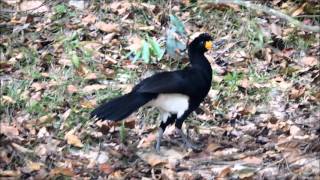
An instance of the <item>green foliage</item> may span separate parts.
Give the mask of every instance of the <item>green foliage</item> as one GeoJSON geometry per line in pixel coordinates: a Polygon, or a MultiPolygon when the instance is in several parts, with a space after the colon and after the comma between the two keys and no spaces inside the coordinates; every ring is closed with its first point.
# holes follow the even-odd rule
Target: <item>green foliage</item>
{"type": "Polygon", "coordinates": [[[150,62],[153,56],[158,62],[162,58],[164,54],[164,50],[160,47],[160,45],[156,40],[155,38],[150,38],[148,35],[147,38],[143,40],[142,46],[140,49],[136,50],[130,50],[132,51],[128,54],[130,55],[134,55],[133,59],[131,60],[134,62],[140,59],[141,59],[146,63],[150,63],[150,62]]]}
{"type": "Polygon", "coordinates": [[[186,33],[185,28],[183,23],[177,16],[173,15],[169,15],[170,19],[170,29],[176,32],[181,35],[185,35],[186,33]]]}
{"type": "Polygon", "coordinates": [[[54,18],[55,20],[63,18],[64,16],[69,17],[74,17],[76,15],[74,11],[72,11],[68,10],[68,6],[67,6],[64,4],[59,4],[55,6],[54,5],[53,11],[54,9],[55,15],[53,16],[53,20],[54,18]]]}
{"type": "Polygon", "coordinates": [[[237,87],[239,83],[239,79],[240,81],[242,77],[241,76],[241,75],[234,71],[235,72],[229,73],[224,77],[224,81],[226,82],[228,89],[231,92],[235,92],[233,91],[237,90],[237,87]]]}
{"type": "Polygon", "coordinates": [[[264,40],[264,35],[261,29],[257,23],[255,19],[253,19],[249,21],[245,29],[245,34],[248,38],[249,42],[250,43],[254,45],[254,49],[257,50],[258,50],[264,47],[265,42],[267,42],[267,40],[264,40]]]}
{"type": "Polygon", "coordinates": [[[180,41],[176,38],[176,34],[178,34],[182,36],[186,36],[186,33],[184,25],[182,21],[177,17],[173,15],[170,15],[170,24],[166,34],[166,49],[168,54],[172,57],[176,57],[176,50],[182,50],[186,48],[185,44],[180,41]]]}

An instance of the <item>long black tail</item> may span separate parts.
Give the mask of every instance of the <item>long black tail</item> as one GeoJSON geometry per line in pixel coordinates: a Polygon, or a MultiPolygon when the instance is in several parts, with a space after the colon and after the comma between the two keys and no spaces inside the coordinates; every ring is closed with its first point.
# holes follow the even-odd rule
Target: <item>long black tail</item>
{"type": "Polygon", "coordinates": [[[140,107],[142,106],[154,98],[154,95],[148,94],[144,94],[132,92],[131,93],[123,95],[101,105],[95,109],[91,112],[91,117],[97,117],[98,119],[105,120],[119,121],[127,117],[140,107]]]}

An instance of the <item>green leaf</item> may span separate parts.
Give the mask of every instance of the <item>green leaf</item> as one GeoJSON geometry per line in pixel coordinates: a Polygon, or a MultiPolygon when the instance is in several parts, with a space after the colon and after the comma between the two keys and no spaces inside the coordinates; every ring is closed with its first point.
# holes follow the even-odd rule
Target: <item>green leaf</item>
{"type": "Polygon", "coordinates": [[[79,68],[80,64],[80,60],[78,56],[77,56],[75,52],[74,53],[73,51],[71,60],[73,65],[77,68],[79,68]]]}
{"type": "MultiPolygon", "coordinates": [[[[137,61],[137,60],[141,58],[142,52],[141,50],[140,50],[136,52],[134,57],[132,61],[133,63],[137,61]]],[[[134,52],[133,51],[133,53],[134,53],[134,52]]]]}
{"type": "Polygon", "coordinates": [[[169,18],[170,16],[170,22],[176,32],[181,35],[184,35],[186,31],[185,32],[185,27],[182,21],[180,21],[180,19],[174,15],[170,15],[169,18]]]}
{"type": "Polygon", "coordinates": [[[145,41],[143,42],[142,53],[142,59],[147,63],[151,62],[150,61],[150,53],[149,44],[145,41]]]}
{"type": "Polygon", "coordinates": [[[163,48],[162,50],[158,42],[153,38],[148,38],[148,42],[150,43],[152,50],[152,51],[159,61],[163,56],[164,54],[164,52],[163,48]]]}
{"type": "Polygon", "coordinates": [[[182,50],[186,48],[184,44],[179,41],[175,38],[173,30],[168,30],[167,33],[167,37],[166,46],[168,54],[172,57],[175,57],[176,55],[176,50],[182,50]]]}

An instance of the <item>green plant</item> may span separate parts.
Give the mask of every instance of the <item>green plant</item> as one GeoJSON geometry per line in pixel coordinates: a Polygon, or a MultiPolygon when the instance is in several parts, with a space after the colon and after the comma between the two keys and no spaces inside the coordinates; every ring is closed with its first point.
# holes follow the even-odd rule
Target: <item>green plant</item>
{"type": "Polygon", "coordinates": [[[169,28],[166,33],[166,48],[168,55],[172,57],[176,57],[176,50],[183,50],[186,48],[185,44],[180,41],[176,38],[176,34],[180,35],[181,36],[185,36],[187,35],[185,29],[183,22],[176,16],[172,15],[170,15],[170,21],[169,28]]]}
{"type": "Polygon", "coordinates": [[[143,41],[142,46],[140,49],[136,50],[130,50],[132,51],[128,54],[130,55],[134,55],[132,61],[135,62],[140,59],[141,59],[146,63],[150,63],[150,59],[151,61],[152,57],[155,57],[157,61],[161,60],[164,54],[164,50],[160,47],[160,45],[156,40],[155,38],[150,38],[148,35],[143,41]]]}

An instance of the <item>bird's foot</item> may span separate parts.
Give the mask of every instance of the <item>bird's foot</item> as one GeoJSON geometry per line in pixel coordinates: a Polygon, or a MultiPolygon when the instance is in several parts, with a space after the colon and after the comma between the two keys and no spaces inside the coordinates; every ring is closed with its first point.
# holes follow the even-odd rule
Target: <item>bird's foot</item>
{"type": "Polygon", "coordinates": [[[202,147],[203,149],[202,145],[198,145],[191,142],[188,138],[183,132],[181,129],[177,129],[178,134],[180,134],[180,136],[181,136],[184,143],[184,146],[189,149],[189,148],[195,151],[201,151],[202,147]]]}

